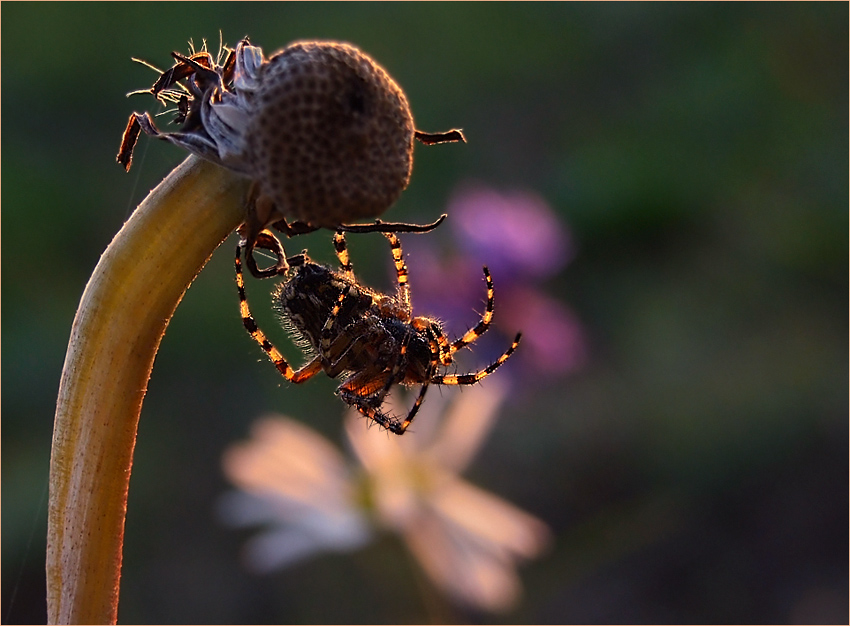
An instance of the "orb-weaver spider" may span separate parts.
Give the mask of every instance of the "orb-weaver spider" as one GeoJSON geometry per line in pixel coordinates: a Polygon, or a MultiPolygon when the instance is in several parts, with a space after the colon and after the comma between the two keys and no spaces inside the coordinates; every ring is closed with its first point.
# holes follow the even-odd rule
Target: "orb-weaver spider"
{"type": "MultiPolygon", "coordinates": [[[[237,245],[235,259],[236,280],[243,324],[250,335],[260,346],[284,378],[293,383],[302,383],[322,371],[332,378],[342,377],[337,393],[343,401],[391,432],[401,436],[409,427],[423,401],[429,385],[471,385],[491,374],[511,356],[520,342],[521,333],[517,334],[509,348],[491,364],[475,373],[461,374],[437,373],[450,365],[456,352],[477,340],[490,327],[494,308],[494,286],[487,266],[483,268],[487,289],[486,309],[477,325],[452,343],[447,339],[438,320],[412,314],[407,268],[399,240],[394,233],[384,233],[390,244],[397,277],[397,289],[394,295],[382,294],[361,284],[354,276],[343,231],[337,230],[333,242],[341,266],[338,272],[311,261],[305,253],[285,259],[288,267],[285,280],[273,291],[274,307],[296,343],[312,358],[295,371],[259,328],[250,311],[245,291],[241,257],[244,241],[237,245]],[[382,412],[383,402],[395,383],[407,386],[420,384],[421,388],[413,406],[403,419],[382,412]]],[[[262,231],[255,246],[272,251],[279,259],[284,253],[280,242],[268,231],[262,231]]]]}

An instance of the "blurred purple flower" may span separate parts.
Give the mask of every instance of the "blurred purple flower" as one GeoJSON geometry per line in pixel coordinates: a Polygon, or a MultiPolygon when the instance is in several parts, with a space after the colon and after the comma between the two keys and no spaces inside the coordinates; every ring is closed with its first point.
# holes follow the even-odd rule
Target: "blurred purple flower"
{"type": "Polygon", "coordinates": [[[543,198],[534,192],[519,190],[500,192],[480,184],[468,183],[459,188],[450,198],[447,209],[457,240],[465,246],[465,252],[480,264],[485,264],[504,281],[546,278],[559,272],[574,256],[575,252],[570,233],[565,226],[556,216],[543,198]]]}
{"type": "Polygon", "coordinates": [[[501,300],[501,314],[506,321],[500,326],[504,327],[510,323],[523,330],[523,349],[527,350],[534,361],[534,370],[545,375],[557,375],[578,370],[584,365],[587,355],[586,341],[583,328],[577,316],[567,305],[534,288],[517,285],[509,287],[501,300]]]}

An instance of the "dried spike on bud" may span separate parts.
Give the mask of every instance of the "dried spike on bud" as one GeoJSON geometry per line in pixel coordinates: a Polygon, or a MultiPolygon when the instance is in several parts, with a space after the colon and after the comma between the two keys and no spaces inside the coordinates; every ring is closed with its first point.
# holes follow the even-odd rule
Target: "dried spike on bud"
{"type": "Polygon", "coordinates": [[[417,130],[414,134],[416,139],[425,145],[434,145],[442,143],[452,143],[457,142],[466,143],[465,137],[460,129],[452,129],[452,130],[440,133],[427,133],[417,130]]]}

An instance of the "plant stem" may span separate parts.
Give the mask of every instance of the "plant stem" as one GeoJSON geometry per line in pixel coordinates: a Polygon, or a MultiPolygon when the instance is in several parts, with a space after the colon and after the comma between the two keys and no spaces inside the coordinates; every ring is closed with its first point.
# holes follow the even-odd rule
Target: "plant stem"
{"type": "Polygon", "coordinates": [[[248,181],[220,167],[190,156],[148,195],[106,249],[85,289],[72,328],[58,395],[51,458],[48,515],[47,560],[47,618],[49,624],[103,624],[116,622],[126,505],[138,420],[157,349],[167,326],[186,289],[220,243],[242,222],[248,181]]]}

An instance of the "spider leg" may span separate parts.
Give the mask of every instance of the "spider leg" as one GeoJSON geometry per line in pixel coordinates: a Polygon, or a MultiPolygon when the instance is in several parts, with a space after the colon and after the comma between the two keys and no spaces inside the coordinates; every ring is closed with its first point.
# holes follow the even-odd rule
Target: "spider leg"
{"type": "Polygon", "coordinates": [[[341,336],[330,342],[327,347],[322,349],[321,354],[323,361],[326,374],[331,378],[335,378],[351,367],[351,362],[347,358],[350,354],[355,354],[357,349],[358,344],[367,343],[370,341],[370,337],[363,335],[354,338],[353,340],[345,336],[341,336]]]}
{"type": "Polygon", "coordinates": [[[351,284],[346,284],[340,293],[337,301],[330,313],[323,326],[321,333],[320,354],[325,355],[329,354],[333,342],[334,332],[338,317],[343,304],[351,289],[351,284]]]}
{"type": "Polygon", "coordinates": [[[276,209],[267,196],[261,195],[258,184],[252,184],[246,201],[247,211],[245,222],[237,230],[246,242],[246,260],[249,271],[256,278],[264,278],[273,277],[283,273],[288,269],[282,244],[266,227],[276,215],[276,209]],[[275,266],[260,270],[253,255],[255,247],[272,251],[277,259],[275,266]]]}
{"type": "MultiPolygon", "coordinates": [[[[346,330],[352,332],[344,334],[337,333],[337,328],[340,312],[351,291],[352,284],[346,284],[322,327],[319,352],[323,361],[326,372],[331,378],[335,378],[341,373],[350,367],[350,362],[346,359],[348,355],[356,351],[355,346],[360,343],[365,343],[372,346],[381,344],[386,339],[387,331],[380,326],[376,329],[362,327],[359,322],[353,322],[346,330]]],[[[380,396],[381,401],[393,383],[397,382],[399,369],[406,363],[403,358],[407,348],[405,343],[401,348],[400,354],[397,358],[389,380],[385,384],[386,389],[380,396]]],[[[362,392],[367,383],[358,383],[357,387],[362,394],[372,396],[379,392],[373,391],[362,392]]],[[[368,381],[375,377],[372,369],[366,379],[368,381]]],[[[341,389],[348,388],[344,384],[341,389]]]]}
{"type": "Polygon", "coordinates": [[[472,343],[487,331],[492,321],[494,308],[494,290],[492,278],[488,268],[484,265],[483,270],[487,286],[487,298],[486,309],[479,322],[474,328],[469,330],[459,339],[452,343],[449,352],[451,354],[472,343]]]}
{"type": "Polygon", "coordinates": [[[431,381],[431,369],[428,377],[422,385],[420,391],[414,404],[407,416],[398,427],[398,429],[389,429],[394,433],[399,435],[403,434],[411,424],[421,405],[423,403],[426,392],[431,381]]]}
{"type": "MultiPolygon", "coordinates": [[[[404,372],[407,366],[407,341],[408,337],[399,347],[399,351],[394,360],[393,366],[380,388],[377,387],[383,370],[377,374],[373,372],[363,372],[354,374],[338,388],[337,393],[343,401],[355,408],[362,414],[395,434],[402,435],[411,422],[423,400],[429,380],[426,380],[414,406],[404,421],[400,422],[398,418],[388,416],[380,410],[385,399],[394,384],[400,382],[404,377],[404,372]]],[[[341,304],[345,296],[341,294],[337,307],[341,304]]]]}
{"type": "Polygon", "coordinates": [[[435,336],[438,347],[438,358],[443,365],[448,365],[452,362],[451,355],[451,346],[446,338],[443,334],[441,328],[436,325],[432,325],[432,329],[435,336]]]}
{"type": "Polygon", "coordinates": [[[459,375],[441,375],[431,376],[430,383],[441,385],[469,385],[474,384],[492,373],[508,359],[516,349],[519,344],[521,337],[521,333],[518,333],[511,345],[498,359],[485,368],[475,373],[459,375]]]}
{"type": "Polygon", "coordinates": [[[382,427],[398,435],[404,434],[423,401],[429,380],[424,383],[414,406],[402,422],[397,418],[388,416],[381,411],[381,407],[393,384],[400,381],[403,376],[403,370],[406,364],[406,344],[402,344],[394,366],[381,388],[375,391],[370,391],[376,380],[375,375],[364,376],[356,375],[344,383],[337,391],[343,401],[357,409],[360,413],[377,423],[382,427]]]}
{"type": "MultiPolygon", "coordinates": [[[[374,345],[381,342],[385,334],[383,330],[378,334],[357,327],[357,322],[353,323],[351,327],[353,337],[337,333],[337,326],[341,309],[352,288],[352,284],[346,284],[326,320],[321,330],[319,352],[326,372],[331,378],[335,378],[349,367],[349,362],[345,359],[354,349],[357,343],[365,342],[374,345]]],[[[373,391],[367,395],[373,395],[373,391]]]]}
{"type": "Polygon", "coordinates": [[[337,230],[334,235],[333,240],[334,249],[340,263],[341,270],[346,279],[354,281],[354,275],[352,266],[348,252],[344,233],[340,230],[337,230]]]}
{"type": "Polygon", "coordinates": [[[382,427],[389,431],[399,435],[405,433],[397,418],[389,417],[378,408],[362,401],[360,397],[355,394],[346,394],[340,391],[340,397],[348,404],[353,407],[359,412],[382,427]]]}
{"type": "Polygon", "coordinates": [[[393,233],[385,232],[384,235],[389,240],[397,276],[398,288],[398,298],[402,303],[406,311],[411,311],[410,292],[410,288],[408,280],[408,269],[405,262],[401,244],[397,236],[393,233]]]}
{"type": "Polygon", "coordinates": [[[311,233],[320,229],[320,227],[307,224],[303,222],[296,221],[291,223],[287,222],[285,218],[281,217],[271,224],[271,226],[290,237],[298,235],[311,233]]]}
{"type": "Polygon", "coordinates": [[[270,342],[266,336],[259,328],[251,313],[247,300],[244,285],[244,279],[242,271],[241,255],[243,243],[237,245],[234,264],[235,264],[236,282],[239,297],[240,313],[245,328],[252,338],[263,350],[284,378],[292,383],[300,383],[307,380],[322,370],[322,361],[318,356],[297,370],[293,370],[275,346],[270,342]]]}
{"type": "MultiPolygon", "coordinates": [[[[434,222],[422,225],[416,224],[387,222],[377,219],[371,224],[340,224],[335,230],[354,233],[391,232],[420,233],[427,233],[439,226],[448,215],[444,214],[434,222]]],[[[278,230],[285,233],[288,237],[314,232],[322,227],[298,221],[289,223],[281,216],[272,226],[278,230]]]]}
{"type": "Polygon", "coordinates": [[[255,237],[242,241],[245,248],[245,257],[248,268],[252,275],[257,278],[273,277],[288,272],[291,260],[295,266],[302,264],[306,259],[304,254],[286,259],[285,251],[280,241],[269,230],[262,230],[255,237]],[[258,266],[254,254],[254,249],[263,249],[272,252],[277,260],[274,266],[261,270],[258,266]]]}
{"type": "Polygon", "coordinates": [[[403,377],[403,370],[407,364],[407,343],[403,343],[399,348],[399,352],[395,360],[394,366],[389,375],[386,379],[382,388],[371,396],[370,401],[377,406],[381,405],[389,392],[393,384],[399,382],[403,377]]]}

